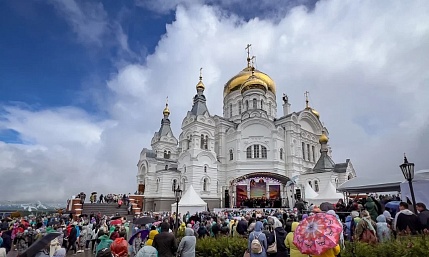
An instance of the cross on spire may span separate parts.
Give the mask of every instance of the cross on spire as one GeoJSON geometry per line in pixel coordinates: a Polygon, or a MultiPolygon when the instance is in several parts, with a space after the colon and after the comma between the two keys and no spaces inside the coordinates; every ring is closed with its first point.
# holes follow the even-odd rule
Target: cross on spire
{"type": "Polygon", "coordinates": [[[202,72],[203,68],[201,66],[200,71],[199,80],[202,81],[202,72]]]}
{"type": "Polygon", "coordinates": [[[304,96],[305,94],[306,104],[306,108],[309,108],[309,97],[308,99],[309,92],[307,91],[305,91],[304,96]]]}
{"type": "Polygon", "coordinates": [[[245,49],[247,52],[247,63],[248,67],[252,67],[250,65],[251,61],[250,54],[250,50],[251,44],[247,44],[246,48],[245,49]]]}

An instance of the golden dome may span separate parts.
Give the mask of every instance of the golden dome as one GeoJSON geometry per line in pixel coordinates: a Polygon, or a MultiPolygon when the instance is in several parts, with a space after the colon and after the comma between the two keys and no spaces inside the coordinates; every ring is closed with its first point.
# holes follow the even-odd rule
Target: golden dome
{"type": "MultiPolygon", "coordinates": [[[[230,93],[230,92],[235,91],[241,89],[242,84],[246,82],[252,74],[252,67],[246,67],[240,72],[229,80],[225,85],[224,88],[224,97],[230,93]]],[[[276,92],[276,87],[274,81],[266,74],[260,71],[255,69],[254,71],[254,75],[258,78],[264,82],[267,87],[268,90],[275,94],[276,92]]]]}
{"type": "Polygon", "coordinates": [[[265,91],[267,91],[268,87],[266,83],[261,79],[254,75],[252,75],[242,84],[241,89],[241,93],[243,93],[248,90],[251,89],[261,89],[265,91]]]}
{"type": "Polygon", "coordinates": [[[205,87],[204,83],[200,80],[197,84],[196,87],[197,90],[200,89],[204,90],[205,88],[205,87]]]}
{"type": "Polygon", "coordinates": [[[326,132],[322,132],[322,134],[319,139],[319,143],[322,144],[326,144],[328,142],[328,138],[325,133],[326,132]]]}
{"type": "Polygon", "coordinates": [[[163,111],[163,115],[165,116],[169,116],[170,114],[169,107],[168,109],[168,104],[166,104],[166,106],[163,111]]]}
{"type": "Polygon", "coordinates": [[[320,116],[319,112],[312,108],[311,107],[311,111],[319,120],[320,116]]]}

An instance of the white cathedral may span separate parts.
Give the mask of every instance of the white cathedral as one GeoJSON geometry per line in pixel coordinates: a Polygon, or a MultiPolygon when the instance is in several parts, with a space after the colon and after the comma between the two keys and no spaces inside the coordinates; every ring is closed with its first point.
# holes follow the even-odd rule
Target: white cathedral
{"type": "Polygon", "coordinates": [[[184,191],[191,185],[210,208],[257,207],[277,207],[292,206],[298,197],[305,199],[305,188],[309,186],[317,193],[323,191],[328,184],[338,186],[349,179],[356,176],[352,164],[348,158],[345,163],[334,163],[330,156],[331,152],[328,143],[328,130],[323,126],[318,112],[309,106],[307,96],[306,107],[302,110],[293,113],[287,96],[283,95],[283,113],[277,116],[276,87],[274,82],[267,74],[255,69],[248,53],[247,66],[224,85],[223,116],[212,115],[206,105],[205,88],[201,75],[196,87],[197,92],[193,99],[193,105],[182,121],[181,132],[177,140],[170,126],[168,103],[163,111],[160,130],[154,134],[151,143],[151,149],[143,148],[140,155],[137,177],[138,190],[144,197],[144,211],[168,211],[175,200],[173,189],[179,187],[184,191]]]}

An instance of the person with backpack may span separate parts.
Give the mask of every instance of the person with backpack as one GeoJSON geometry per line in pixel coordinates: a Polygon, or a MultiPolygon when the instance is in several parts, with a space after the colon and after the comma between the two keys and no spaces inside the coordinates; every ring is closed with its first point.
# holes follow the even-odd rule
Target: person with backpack
{"type": "Polygon", "coordinates": [[[126,233],[122,232],[118,235],[120,236],[117,238],[111,243],[110,248],[111,251],[113,256],[116,257],[128,257],[128,243],[125,239],[125,234],[126,233]]]}
{"type": "Polygon", "coordinates": [[[262,222],[258,221],[257,221],[253,230],[249,235],[248,244],[248,252],[250,253],[250,257],[267,257],[266,251],[267,247],[267,239],[265,235],[262,231],[263,226],[262,222]]]}

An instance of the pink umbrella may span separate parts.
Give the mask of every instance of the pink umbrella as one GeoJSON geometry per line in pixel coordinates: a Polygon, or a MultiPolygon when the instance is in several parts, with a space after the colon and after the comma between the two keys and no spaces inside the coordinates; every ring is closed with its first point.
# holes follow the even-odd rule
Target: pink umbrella
{"type": "Polygon", "coordinates": [[[162,223],[160,222],[162,221],[158,221],[156,222],[155,222],[151,225],[157,226],[162,223]]]}
{"type": "Polygon", "coordinates": [[[325,252],[329,249],[333,248],[339,243],[340,235],[343,229],[341,224],[334,215],[330,215],[325,213],[318,213],[314,215],[309,217],[302,221],[296,229],[294,233],[294,238],[293,242],[300,252],[304,254],[315,255],[320,255],[325,252]]]}

